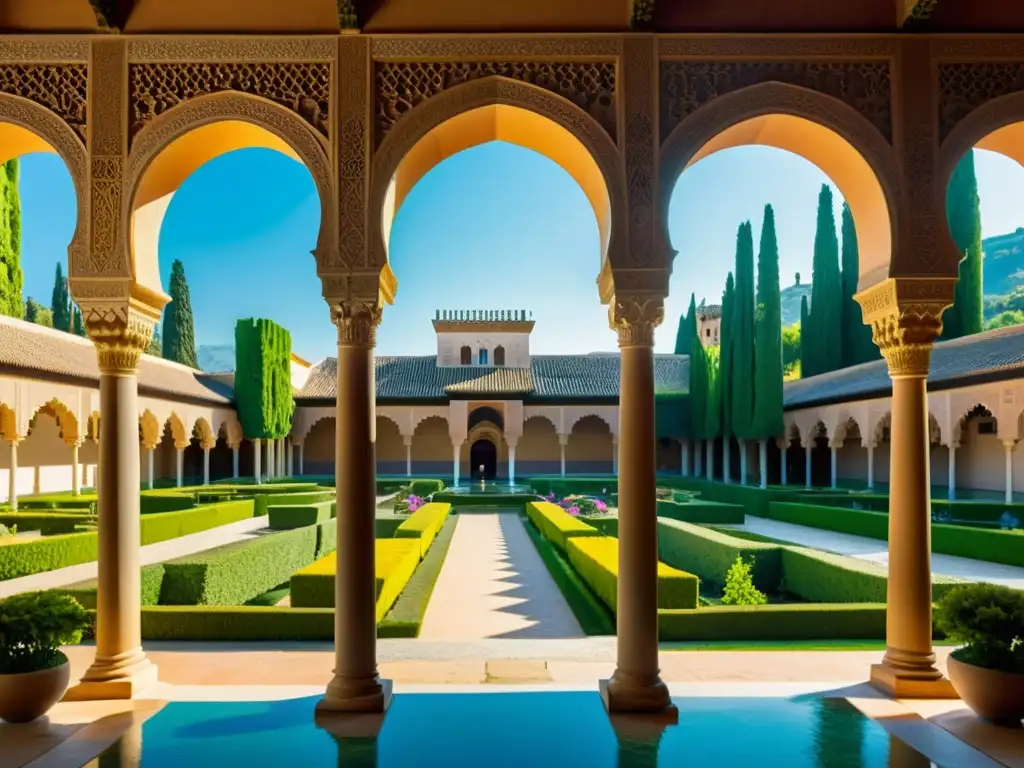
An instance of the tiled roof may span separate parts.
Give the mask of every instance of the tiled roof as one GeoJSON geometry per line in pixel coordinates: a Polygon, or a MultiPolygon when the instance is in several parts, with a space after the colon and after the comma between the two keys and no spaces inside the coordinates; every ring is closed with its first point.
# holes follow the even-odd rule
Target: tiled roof
{"type": "MultiPolygon", "coordinates": [[[[1024,325],[995,330],[935,344],[931,358],[931,372],[928,379],[928,389],[934,391],[966,385],[973,380],[1014,378],[1024,376],[1024,325]]],[[[821,404],[888,396],[891,391],[891,383],[884,360],[879,360],[784,384],[784,407],[789,410],[821,404]]]]}
{"type": "MultiPolygon", "coordinates": [[[[435,356],[401,357],[377,357],[376,362],[376,397],[382,400],[439,400],[475,394],[518,396],[527,401],[617,398],[619,381],[619,355],[533,355],[530,369],[464,366],[437,366],[435,356]]],[[[686,392],[688,388],[688,357],[673,355],[655,355],[655,382],[658,393],[686,392]]],[[[336,391],[337,364],[335,358],[329,358],[314,366],[305,385],[296,395],[297,399],[334,399],[336,391]]]]}
{"type": "MultiPolygon", "coordinates": [[[[99,373],[94,346],[89,339],[8,317],[0,317],[0,367],[11,368],[20,373],[33,373],[65,376],[89,380],[98,385],[99,373]]],[[[196,370],[144,354],[140,363],[139,378],[139,391],[162,395],[172,399],[192,399],[221,404],[233,403],[233,389],[196,370]]]]}

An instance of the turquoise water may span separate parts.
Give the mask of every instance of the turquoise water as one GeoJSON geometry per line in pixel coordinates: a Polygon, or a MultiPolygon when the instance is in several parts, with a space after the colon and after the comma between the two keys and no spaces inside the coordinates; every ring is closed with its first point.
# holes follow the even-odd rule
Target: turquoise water
{"type": "Polygon", "coordinates": [[[137,737],[127,736],[101,755],[99,764],[150,768],[234,766],[318,766],[452,768],[467,766],[547,768],[558,766],[619,768],[768,766],[838,768],[928,768],[933,765],[843,700],[814,697],[787,698],[676,698],[680,723],[667,729],[656,748],[646,741],[619,743],[597,692],[546,692],[540,693],[396,694],[377,739],[337,739],[314,725],[315,698],[245,703],[171,703],[142,726],[140,751],[137,737]]]}
{"type": "Polygon", "coordinates": [[[529,485],[517,484],[510,484],[506,481],[494,480],[482,485],[479,481],[473,483],[447,487],[440,493],[447,494],[478,495],[499,494],[497,495],[522,494],[533,496],[537,495],[529,485]]]}

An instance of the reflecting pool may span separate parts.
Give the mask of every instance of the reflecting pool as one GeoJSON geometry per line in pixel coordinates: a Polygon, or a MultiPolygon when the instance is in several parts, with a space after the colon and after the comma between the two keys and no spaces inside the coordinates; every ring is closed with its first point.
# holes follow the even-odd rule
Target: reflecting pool
{"type": "Polygon", "coordinates": [[[542,768],[560,766],[611,768],[782,766],[789,768],[928,768],[933,764],[843,700],[816,697],[778,698],[674,698],[679,710],[679,725],[667,727],[661,739],[617,737],[596,691],[565,692],[397,694],[376,737],[335,737],[314,724],[315,697],[267,702],[172,702],[88,765],[157,768],[223,766],[338,766],[395,768],[399,766],[448,767],[470,766],[542,768]]]}

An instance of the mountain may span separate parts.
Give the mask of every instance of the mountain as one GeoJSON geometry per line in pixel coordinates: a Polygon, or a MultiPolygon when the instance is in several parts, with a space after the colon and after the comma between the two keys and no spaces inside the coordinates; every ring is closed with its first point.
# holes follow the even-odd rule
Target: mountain
{"type": "Polygon", "coordinates": [[[983,293],[986,298],[1004,296],[1014,292],[1015,288],[1024,286],[1024,226],[1011,233],[987,238],[982,240],[983,262],[983,293]]]}
{"type": "Polygon", "coordinates": [[[223,345],[201,345],[197,351],[197,360],[200,369],[207,373],[234,372],[235,368],[235,352],[234,345],[227,344],[223,345]]]}
{"type": "Polygon", "coordinates": [[[812,283],[797,283],[783,289],[780,294],[781,300],[781,309],[782,327],[788,327],[800,321],[802,297],[806,295],[809,309],[810,307],[812,283]]]}

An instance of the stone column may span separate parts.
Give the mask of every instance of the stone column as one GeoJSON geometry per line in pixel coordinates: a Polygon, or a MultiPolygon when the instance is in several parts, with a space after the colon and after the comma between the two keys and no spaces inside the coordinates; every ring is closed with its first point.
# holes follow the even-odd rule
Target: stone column
{"type": "Polygon", "coordinates": [[[560,455],[560,476],[564,478],[566,475],[566,449],[569,436],[565,435],[559,435],[560,455]]]}
{"type": "Polygon", "coordinates": [[[9,484],[8,503],[11,507],[12,511],[17,512],[18,508],[17,485],[18,461],[17,449],[21,438],[9,440],[9,484]]]}
{"type": "Polygon", "coordinates": [[[287,444],[287,475],[290,477],[295,475],[295,465],[294,461],[295,457],[294,442],[289,440],[287,444]]]}
{"type": "Polygon", "coordinates": [[[703,443],[699,440],[694,440],[694,457],[693,476],[699,479],[703,473],[703,443]]]}
{"type": "Polygon", "coordinates": [[[805,453],[805,486],[808,490],[812,488],[812,463],[813,437],[812,442],[804,445],[805,453]]]}
{"type": "Polygon", "coordinates": [[[748,485],[748,453],[745,439],[739,439],[738,444],[740,456],[740,484],[744,486],[748,485]]]}
{"type": "Polygon", "coordinates": [[[892,380],[890,500],[889,517],[889,571],[887,587],[887,650],[881,663],[871,668],[871,683],[897,698],[946,698],[955,694],[936,666],[932,643],[932,592],[930,558],[930,436],[926,386],[932,345],[942,330],[941,314],[952,303],[955,279],[889,279],[857,295],[856,300],[861,304],[865,323],[872,325],[874,341],[882,351],[892,380]]]}
{"type": "Polygon", "coordinates": [[[513,486],[515,482],[515,461],[516,443],[511,443],[508,445],[509,451],[508,467],[509,481],[509,486],[513,486]]]}
{"type": "Polygon", "coordinates": [[[625,300],[615,297],[610,313],[611,326],[617,333],[621,352],[620,375],[619,434],[621,441],[619,476],[619,578],[617,588],[617,646],[616,669],[610,680],[601,682],[601,692],[609,712],[674,712],[667,688],[660,678],[658,647],[657,546],[654,371],[653,355],[654,331],[664,317],[661,299],[631,297],[625,300]]]}
{"type": "Polygon", "coordinates": [[[275,462],[275,440],[272,438],[268,438],[266,442],[266,451],[267,455],[266,470],[266,477],[269,481],[277,476],[275,462]]]}
{"type": "Polygon", "coordinates": [[[680,472],[682,477],[688,477],[690,473],[690,459],[689,454],[690,440],[683,440],[681,443],[681,467],[680,472]]]}
{"type": "Polygon", "coordinates": [[[707,480],[714,480],[715,474],[715,463],[714,440],[709,439],[705,441],[706,445],[707,462],[706,473],[707,480]]]}
{"type": "Polygon", "coordinates": [[[188,447],[188,443],[179,443],[175,442],[176,454],[176,484],[178,488],[183,487],[184,452],[184,450],[188,447]]]}
{"type": "Polygon", "coordinates": [[[732,484],[731,473],[731,440],[729,435],[723,433],[722,439],[723,441],[723,469],[722,471],[724,484],[732,484]]]}
{"type": "Polygon", "coordinates": [[[955,443],[949,443],[948,448],[947,491],[947,499],[953,502],[956,498],[956,451],[959,446],[955,443]]]}
{"type": "Polygon", "coordinates": [[[240,446],[236,444],[231,446],[232,450],[232,475],[233,479],[238,479],[240,472],[240,446]]]}
{"type": "Polygon", "coordinates": [[[868,490],[874,490],[875,485],[874,480],[874,443],[869,443],[867,446],[867,486],[868,490]]]}
{"type": "Polygon", "coordinates": [[[131,698],[156,682],[157,671],[143,652],[141,638],[140,512],[140,468],[137,373],[140,355],[148,347],[159,311],[143,311],[134,305],[119,311],[83,307],[87,330],[96,347],[100,374],[100,456],[97,481],[98,503],[98,575],[95,660],[78,685],[67,693],[65,698],[71,700],[131,698]]]}
{"type": "Polygon", "coordinates": [[[261,439],[252,439],[254,466],[254,479],[257,484],[262,483],[261,464],[262,451],[261,448],[261,439]]]}
{"type": "Polygon", "coordinates": [[[298,463],[300,475],[304,475],[304,443],[299,443],[297,446],[299,453],[298,463]]]}
{"type": "Polygon", "coordinates": [[[154,486],[154,462],[155,446],[146,446],[147,454],[147,486],[151,491],[154,486]]]}
{"type": "Polygon", "coordinates": [[[762,438],[759,442],[759,486],[763,489],[767,488],[767,440],[762,438]]]}
{"type": "Polygon", "coordinates": [[[833,490],[837,489],[837,454],[839,446],[833,443],[830,446],[830,486],[833,490]]]}
{"type": "Polygon", "coordinates": [[[777,438],[777,445],[780,451],[780,465],[781,475],[780,479],[782,487],[788,485],[788,448],[790,440],[788,436],[777,438]]]}
{"type": "Polygon", "coordinates": [[[1016,446],[1016,441],[1011,440],[1004,442],[1005,460],[1005,487],[1004,499],[1007,504],[1013,503],[1013,452],[1016,446]]]}
{"type": "Polygon", "coordinates": [[[403,435],[403,441],[406,451],[406,472],[407,478],[412,478],[412,447],[413,435],[403,435]]]}
{"type": "MultiPolygon", "coordinates": [[[[612,438],[612,475],[618,475],[619,457],[619,444],[617,436],[613,435],[612,438]]],[[[620,421],[621,419],[621,413],[620,415],[620,421]]]]}
{"type": "Polygon", "coordinates": [[[458,487],[460,471],[460,461],[461,443],[457,444],[453,442],[453,487],[458,487]]]}
{"type": "Polygon", "coordinates": [[[65,441],[71,450],[72,488],[72,495],[76,496],[80,495],[80,472],[79,449],[81,442],[78,438],[65,441]]]}
{"type": "Polygon", "coordinates": [[[337,559],[335,587],[335,661],[334,676],[317,707],[319,711],[344,712],[382,712],[387,708],[391,693],[390,683],[379,678],[376,657],[376,632],[374,523],[376,492],[375,455],[373,439],[375,401],[373,387],[375,332],[381,318],[380,307],[357,302],[334,305],[331,312],[338,331],[336,446],[337,510],[337,559]]]}

